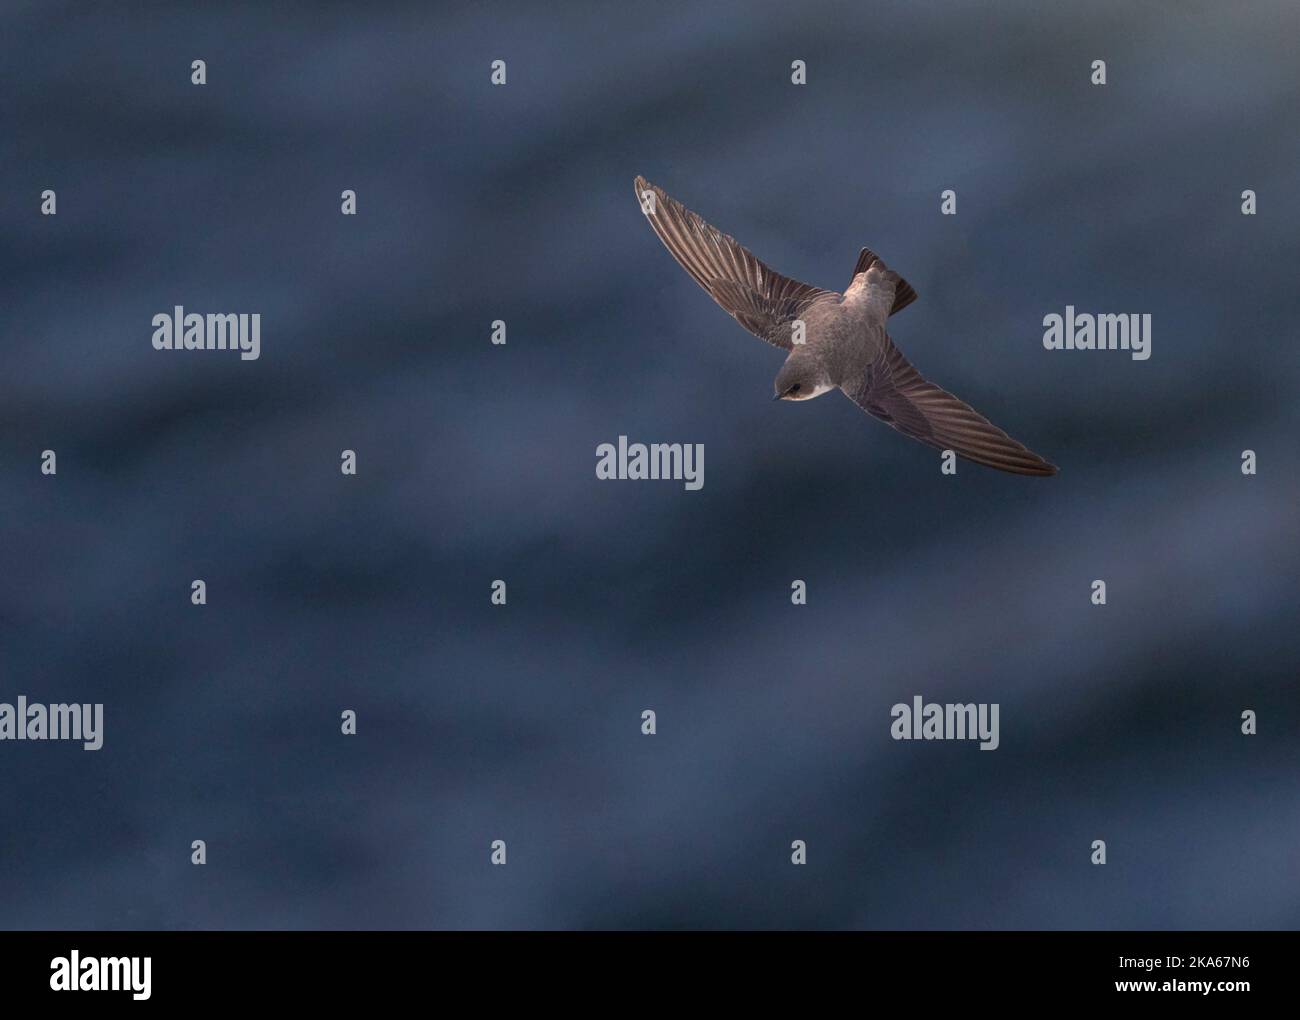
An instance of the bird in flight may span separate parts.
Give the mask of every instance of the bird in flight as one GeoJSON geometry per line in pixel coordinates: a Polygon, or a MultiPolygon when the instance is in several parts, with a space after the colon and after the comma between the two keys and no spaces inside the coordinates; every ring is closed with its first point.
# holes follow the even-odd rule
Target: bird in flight
{"type": "Polygon", "coordinates": [[[984,465],[1017,474],[1047,476],[1059,470],[988,421],[967,404],[922,377],[896,347],[886,331],[886,320],[918,297],[912,287],[869,249],[862,248],[849,285],[842,294],[806,284],[776,273],[737,242],[639,175],[634,181],[637,197],[652,228],[680,265],[726,311],[755,336],[789,353],[776,378],[774,400],[808,400],[838,388],[863,410],[910,437],[984,465]]]}

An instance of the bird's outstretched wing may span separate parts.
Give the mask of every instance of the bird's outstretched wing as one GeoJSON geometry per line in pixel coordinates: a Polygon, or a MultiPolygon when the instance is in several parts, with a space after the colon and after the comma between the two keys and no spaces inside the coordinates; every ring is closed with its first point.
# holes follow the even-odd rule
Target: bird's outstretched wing
{"type": "Polygon", "coordinates": [[[779,348],[792,350],[791,327],[793,320],[801,318],[810,305],[820,300],[840,300],[840,295],[783,276],[766,266],[733,238],[716,229],[658,187],[638,176],[635,180],[636,195],[651,226],[676,260],[709,295],[751,333],[779,348]]]}
{"type": "Polygon", "coordinates": [[[924,379],[887,337],[886,347],[868,370],[858,388],[843,391],[864,410],[906,435],[941,450],[950,449],[969,460],[1012,473],[1043,476],[1057,474],[1057,468],[1010,437],[958,398],[924,379]]]}

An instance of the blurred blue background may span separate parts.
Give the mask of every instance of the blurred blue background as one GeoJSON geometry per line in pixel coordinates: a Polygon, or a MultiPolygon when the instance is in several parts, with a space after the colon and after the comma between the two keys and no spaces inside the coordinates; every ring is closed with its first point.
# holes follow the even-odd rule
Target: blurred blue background
{"type": "Polygon", "coordinates": [[[0,67],[0,700],[104,702],[105,747],[0,742],[0,924],[7,928],[624,927],[1036,928],[1295,927],[1300,920],[1298,425],[1298,10],[1293,3],[924,4],[875,3],[247,5],[218,8],[6,4],[0,67]],[[945,479],[934,452],[867,418],[839,395],[797,406],[770,401],[780,355],[743,332],[678,268],[643,221],[630,182],[642,172],[786,274],[843,288],[862,245],[876,249],[921,295],[890,329],[916,366],[1062,468],[1056,479],[1020,479],[968,464],[945,479]],[[890,740],[890,706],[914,697],[1001,704],[1001,748],[890,740]],[[262,358],[152,350],[150,317],[173,307],[262,314],[262,358]],[[705,487],[596,480],[595,447],[617,439],[705,444],[705,487]],[[1042,317],[1065,308],[1153,315],[1153,356],[1043,350],[1042,317]],[[43,189],[58,191],[58,216],[38,215],[43,189]],[[508,866],[489,865],[491,840],[507,840],[508,866]],[[207,580],[209,605],[190,605],[191,579],[207,580]],[[358,476],[339,474],[342,449],[358,451],[358,476]],[[1092,579],[1108,581],[1109,605],[1090,605],[1092,579]],[[39,474],[44,448],[58,451],[58,477],[39,474]],[[358,736],[339,735],[343,709],[358,711],[358,736]],[[508,606],[489,604],[493,579],[509,582],[508,606]],[[808,86],[790,85],[791,60],[808,62],[808,86]],[[190,865],[191,840],[207,840],[207,867],[190,865]],[[1107,60],[1109,85],[1089,84],[1092,60],[1107,60]],[[939,215],[941,190],[957,191],[958,215],[939,215]],[[358,216],[339,215],[344,188],[358,192],[358,216]],[[1240,735],[1242,710],[1259,713],[1259,735],[1240,735]],[[807,580],[808,605],[790,605],[792,579],[807,580]],[[1107,840],[1109,864],[1089,864],[1092,840],[1107,840]],[[808,842],[808,866],[790,865],[793,839],[808,842]],[[493,319],[509,323],[505,347],[488,342],[493,319]],[[1240,215],[1245,188],[1258,192],[1259,215],[1240,215]],[[658,735],[639,733],[644,708],[658,712],[658,735]],[[1258,452],[1259,475],[1241,476],[1245,448],[1258,452]],[[496,58],[507,60],[508,85],[488,83],[496,58]],[[208,85],[189,83],[195,58],[208,62],[208,85]]]}

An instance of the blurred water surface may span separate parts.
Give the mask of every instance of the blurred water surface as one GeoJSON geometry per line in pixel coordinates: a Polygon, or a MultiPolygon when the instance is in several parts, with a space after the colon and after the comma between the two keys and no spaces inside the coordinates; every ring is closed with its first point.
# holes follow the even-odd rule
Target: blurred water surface
{"type": "Polygon", "coordinates": [[[105,746],[93,754],[59,743],[0,743],[0,925],[7,927],[1293,927],[1300,920],[1297,575],[1297,103],[1295,4],[894,4],[365,4],[107,8],[47,3],[7,6],[0,102],[0,515],[0,698],[105,703],[105,746]],[[917,366],[1063,468],[1054,480],[1018,479],[968,465],[944,479],[933,456],[834,396],[799,406],[769,400],[780,356],[742,332],[680,271],[644,224],[630,182],[640,172],[789,275],[840,289],[862,245],[878,250],[921,294],[891,332],[917,366]],[[173,307],[262,313],[262,358],[152,350],[150,317],[173,307]],[[1001,747],[891,741],[890,706],[914,697],[1001,704],[1001,747]],[[705,487],[596,480],[595,447],[618,437],[705,444],[705,487]],[[1042,349],[1042,317],[1065,308],[1153,315],[1152,358],[1042,349]],[[358,477],[339,475],[340,450],[358,451],[358,477]],[[58,216],[37,215],[43,189],[58,191],[58,216]],[[358,711],[358,736],[338,735],[342,709],[358,711]],[[191,579],[207,580],[209,605],[189,605],[191,579]],[[1108,581],[1109,605],[1088,604],[1092,579],[1108,581]],[[939,216],[941,190],[958,192],[958,216],[939,216]],[[509,581],[509,605],[489,605],[494,578],[509,581]],[[45,448],[58,451],[57,479],[37,471],[45,448]],[[357,191],[359,215],[338,214],[342,189],[357,191]],[[1089,85],[1092,60],[1107,60],[1109,85],[1089,85]],[[808,62],[808,86],[790,85],[791,60],[808,62]],[[792,579],[807,580],[808,605],[790,606],[792,579]],[[1259,713],[1259,735],[1239,734],[1242,710],[1259,713]],[[1107,866],[1088,864],[1093,839],[1108,842],[1107,866]],[[496,838],[509,844],[507,867],[487,863],[496,838]],[[808,842],[808,866],[790,866],[793,839],[808,842]],[[189,84],[194,58],[208,61],[208,85],[189,84]],[[494,319],[509,323],[505,347],[487,342],[494,319]],[[1245,188],[1258,192],[1259,215],[1239,214],[1245,188]],[[202,838],[210,863],[190,865],[190,841],[202,838]],[[507,60],[508,85],[488,84],[496,58],[507,60]],[[1259,456],[1256,478],[1238,471],[1245,448],[1259,456]],[[657,711],[657,736],[639,733],[644,708],[657,711]]]}

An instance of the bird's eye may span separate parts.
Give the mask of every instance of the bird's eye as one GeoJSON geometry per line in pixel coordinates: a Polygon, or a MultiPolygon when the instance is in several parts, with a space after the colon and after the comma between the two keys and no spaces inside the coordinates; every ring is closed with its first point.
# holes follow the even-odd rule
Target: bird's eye
{"type": "Polygon", "coordinates": [[[790,392],[798,392],[800,388],[800,384],[796,383],[791,388],[790,392]]]}

